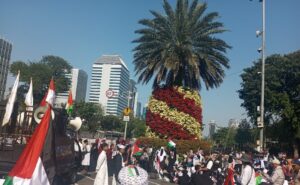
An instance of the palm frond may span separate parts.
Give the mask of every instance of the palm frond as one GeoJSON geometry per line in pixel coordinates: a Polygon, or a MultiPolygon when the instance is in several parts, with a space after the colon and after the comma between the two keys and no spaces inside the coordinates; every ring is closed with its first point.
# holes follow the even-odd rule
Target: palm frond
{"type": "Polygon", "coordinates": [[[224,69],[229,68],[229,60],[225,55],[227,50],[231,48],[226,42],[221,39],[215,37],[215,35],[227,31],[221,22],[215,21],[219,16],[217,12],[213,12],[204,14],[207,8],[207,3],[201,4],[195,0],[189,5],[189,0],[177,0],[174,10],[167,0],[164,0],[163,4],[164,14],[154,11],[150,11],[153,17],[152,19],[142,19],[138,22],[144,27],[134,32],[140,36],[132,42],[138,45],[133,49],[134,57],[135,72],[138,77],[138,81],[146,85],[154,76],[153,84],[153,88],[163,85],[169,86],[180,85],[194,89],[201,89],[202,82],[207,89],[218,87],[223,81],[225,74],[224,69]]]}

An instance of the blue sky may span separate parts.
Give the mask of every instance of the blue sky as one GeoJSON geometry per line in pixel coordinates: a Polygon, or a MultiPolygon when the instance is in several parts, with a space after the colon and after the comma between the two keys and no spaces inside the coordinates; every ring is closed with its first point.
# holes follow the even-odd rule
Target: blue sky
{"type": "MultiPolygon", "coordinates": [[[[19,60],[38,60],[44,55],[57,55],[63,57],[75,67],[80,68],[90,73],[93,62],[103,54],[120,54],[127,64],[131,73],[131,77],[135,79],[132,62],[133,58],[132,50],[135,45],[130,42],[137,37],[133,31],[141,27],[138,23],[138,19],[151,17],[149,10],[162,11],[162,0],[91,0],[87,1],[79,0],[51,0],[46,1],[34,0],[21,1],[11,0],[0,0],[0,35],[13,43],[12,61],[19,60]]],[[[226,41],[233,47],[228,53],[231,65],[230,69],[226,71],[227,75],[221,87],[208,91],[202,88],[201,93],[203,100],[204,124],[211,120],[216,120],[218,125],[225,126],[230,118],[235,118],[239,119],[245,117],[245,111],[240,106],[241,102],[236,92],[240,87],[240,74],[243,68],[250,66],[259,56],[256,50],[260,47],[260,39],[255,37],[255,31],[261,27],[261,4],[256,0],[205,0],[208,4],[208,12],[217,11],[220,15],[219,21],[222,21],[229,31],[218,36],[226,41]]],[[[267,55],[275,53],[286,53],[300,49],[300,24],[298,24],[300,15],[300,0],[266,0],[266,39],[267,55]]],[[[151,91],[151,84],[145,86],[139,85],[140,101],[145,104],[151,91]]],[[[176,0],[168,0],[174,5],[176,0]]]]}

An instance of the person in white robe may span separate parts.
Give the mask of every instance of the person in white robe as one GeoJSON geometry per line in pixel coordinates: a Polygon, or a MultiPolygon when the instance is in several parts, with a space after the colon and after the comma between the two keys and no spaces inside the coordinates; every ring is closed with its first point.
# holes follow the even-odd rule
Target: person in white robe
{"type": "Polygon", "coordinates": [[[94,183],[94,185],[108,185],[108,175],[107,160],[106,151],[108,150],[108,146],[107,143],[102,143],[100,146],[102,150],[98,158],[97,163],[96,170],[97,174],[94,183]]]}
{"type": "Polygon", "coordinates": [[[90,163],[90,158],[91,146],[88,142],[88,140],[84,140],[83,147],[83,148],[82,152],[84,153],[84,157],[81,164],[82,164],[83,168],[83,173],[87,173],[88,171],[88,170],[90,163]]]}

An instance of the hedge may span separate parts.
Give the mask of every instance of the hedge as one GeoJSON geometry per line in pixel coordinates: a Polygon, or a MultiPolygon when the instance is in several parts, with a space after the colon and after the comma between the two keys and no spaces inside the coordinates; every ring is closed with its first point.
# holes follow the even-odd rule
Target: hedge
{"type": "MultiPolygon", "coordinates": [[[[177,153],[180,154],[184,154],[192,149],[193,151],[197,151],[199,148],[205,152],[209,152],[212,146],[210,142],[202,140],[173,140],[176,144],[177,153]]],[[[144,137],[140,137],[142,138],[138,138],[138,140],[139,144],[157,149],[163,146],[167,146],[168,140],[166,139],[152,138],[144,137]]]]}

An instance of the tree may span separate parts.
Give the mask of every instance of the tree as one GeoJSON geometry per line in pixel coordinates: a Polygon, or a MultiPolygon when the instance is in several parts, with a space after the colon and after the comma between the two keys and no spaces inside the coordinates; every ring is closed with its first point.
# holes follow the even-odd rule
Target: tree
{"type": "MultiPolygon", "coordinates": [[[[272,55],[266,59],[265,84],[265,127],[276,126],[278,124],[284,124],[286,129],[285,130],[279,129],[280,133],[290,129],[289,138],[295,143],[294,148],[297,153],[300,142],[300,103],[299,99],[300,85],[300,51],[298,51],[285,55],[272,55]]],[[[255,61],[252,67],[246,68],[241,76],[242,79],[241,88],[238,92],[240,98],[244,101],[241,105],[245,108],[250,119],[256,124],[256,120],[259,115],[256,108],[259,104],[260,100],[260,88],[261,78],[259,74],[261,66],[261,61],[255,61]]],[[[277,133],[277,140],[280,134],[277,133]]]]}
{"type": "Polygon", "coordinates": [[[213,139],[216,144],[220,147],[221,146],[227,148],[232,147],[236,144],[235,141],[236,130],[234,128],[230,127],[224,127],[219,129],[218,129],[216,133],[213,135],[213,139]]]}
{"type": "Polygon", "coordinates": [[[124,124],[121,119],[122,118],[112,115],[107,115],[106,117],[105,115],[101,121],[101,129],[107,131],[113,131],[124,132],[124,124]]]}
{"type": "Polygon", "coordinates": [[[56,92],[61,92],[69,90],[69,80],[65,76],[66,73],[69,73],[72,67],[67,61],[60,57],[56,56],[43,56],[41,60],[37,62],[33,62],[15,61],[11,66],[10,71],[13,75],[17,75],[19,70],[21,72],[20,81],[25,82],[19,86],[20,93],[24,94],[27,92],[31,76],[34,84],[33,87],[33,92],[36,105],[39,103],[45,94],[45,93],[48,88],[49,82],[52,77],[54,78],[56,87],[56,92]]]}
{"type": "Polygon", "coordinates": [[[137,138],[140,137],[145,136],[146,129],[146,125],[145,120],[141,120],[137,118],[131,118],[133,119],[129,122],[128,127],[128,133],[127,131],[128,137],[133,137],[137,138]]]}
{"type": "Polygon", "coordinates": [[[217,87],[221,84],[225,75],[224,68],[229,68],[229,60],[225,55],[226,51],[231,47],[226,42],[221,39],[215,37],[216,34],[223,33],[225,30],[221,22],[216,21],[219,15],[215,12],[204,14],[207,7],[206,3],[202,4],[195,0],[189,5],[189,0],[177,0],[176,8],[174,10],[167,0],[164,0],[163,7],[166,15],[154,11],[150,11],[154,18],[152,19],[143,19],[138,22],[145,27],[135,31],[135,33],[140,34],[139,38],[132,42],[138,44],[134,49],[134,62],[136,75],[139,75],[138,82],[147,83],[154,77],[153,88],[157,87],[161,85],[174,86],[182,86],[198,90],[201,88],[202,81],[207,89],[217,87]]]}
{"type": "Polygon", "coordinates": [[[249,146],[249,144],[253,143],[253,141],[251,131],[251,127],[249,123],[248,123],[246,119],[242,119],[244,120],[241,120],[239,127],[237,130],[235,137],[234,136],[235,141],[238,145],[240,149],[244,148],[245,146],[249,146]]]}
{"type": "Polygon", "coordinates": [[[95,134],[97,130],[101,129],[100,128],[100,124],[104,114],[103,109],[100,104],[81,102],[75,102],[74,105],[72,116],[75,117],[82,117],[80,118],[84,120],[83,126],[82,124],[82,129],[85,130],[89,131],[91,133],[95,134]]]}

